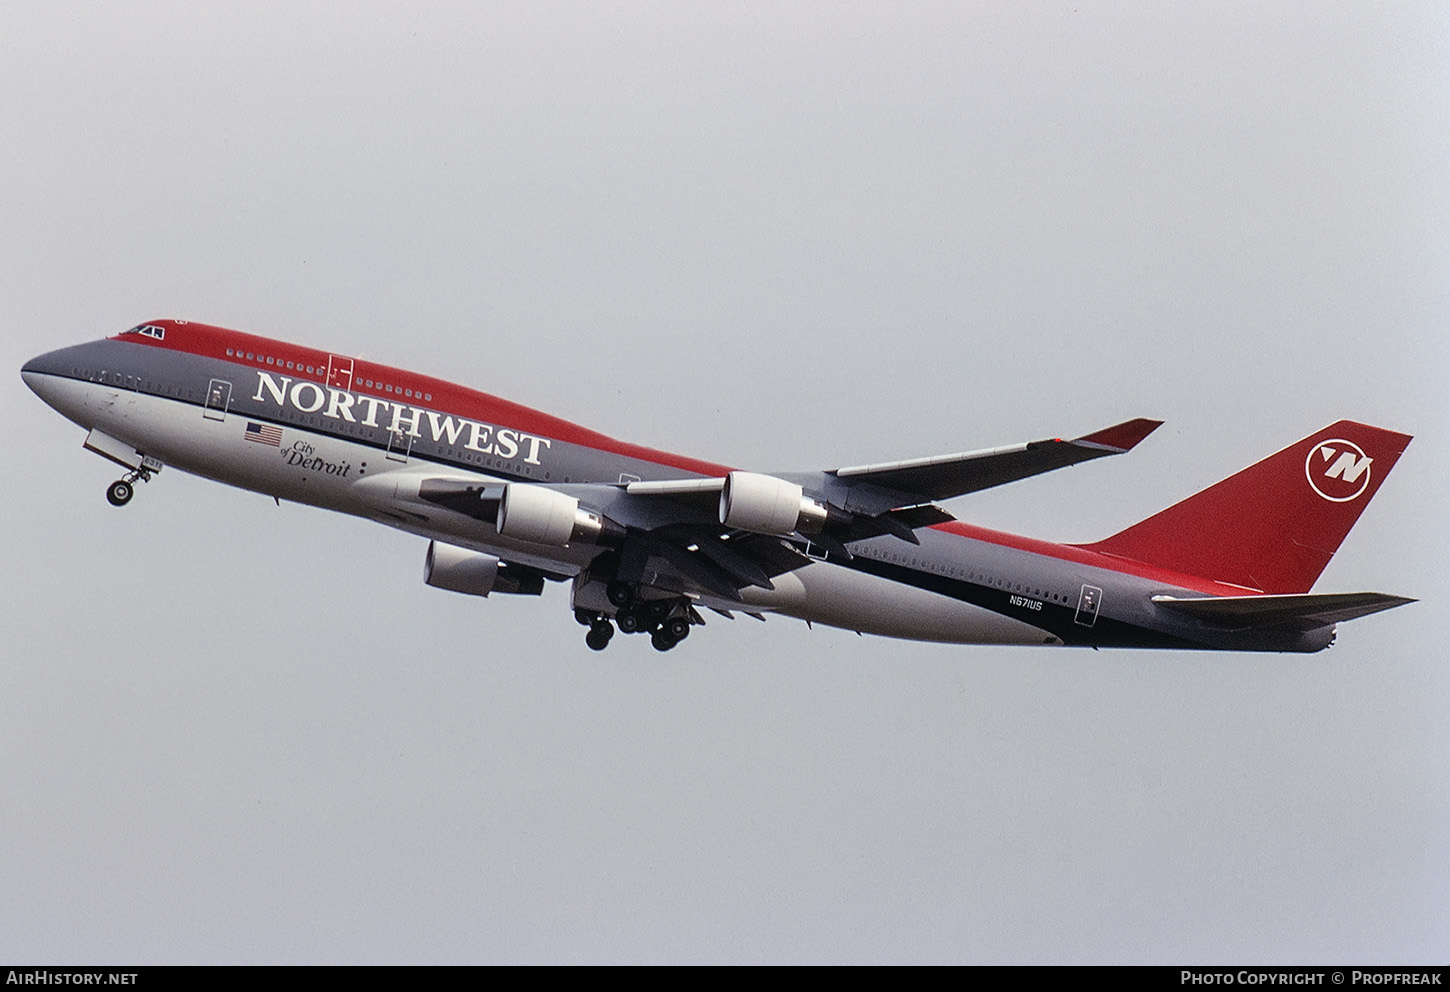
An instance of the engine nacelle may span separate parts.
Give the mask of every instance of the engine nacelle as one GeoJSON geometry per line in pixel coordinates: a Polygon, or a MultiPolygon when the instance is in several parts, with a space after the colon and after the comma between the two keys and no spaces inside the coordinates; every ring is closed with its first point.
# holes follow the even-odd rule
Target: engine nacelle
{"type": "Polygon", "coordinates": [[[497,517],[497,529],[501,536],[515,540],[558,547],[563,547],[575,542],[596,544],[606,537],[623,536],[623,530],[600,515],[580,509],[578,499],[544,486],[516,483],[510,483],[505,486],[497,517]]]}
{"type": "Polygon", "coordinates": [[[436,541],[430,541],[425,560],[425,583],[432,586],[466,594],[486,597],[494,589],[499,570],[500,560],[494,556],[436,541]]]}
{"type": "Polygon", "coordinates": [[[804,496],[802,487],[771,476],[733,470],[726,477],[719,502],[719,520],[726,526],[759,533],[785,535],[798,531],[808,533],[820,532],[830,515],[827,508],[804,496]]]}
{"type": "Polygon", "coordinates": [[[492,592],[512,594],[537,595],[542,593],[544,577],[531,569],[501,561],[497,557],[435,540],[430,542],[425,561],[425,583],[431,586],[466,594],[486,597],[492,592]]]}

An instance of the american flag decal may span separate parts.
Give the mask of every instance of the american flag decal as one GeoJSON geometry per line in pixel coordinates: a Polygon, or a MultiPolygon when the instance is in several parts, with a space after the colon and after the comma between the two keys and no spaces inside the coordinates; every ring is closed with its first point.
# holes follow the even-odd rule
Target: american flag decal
{"type": "Polygon", "coordinates": [[[269,445],[279,448],[282,435],[282,431],[280,427],[249,422],[246,427],[245,436],[247,440],[269,445]]]}

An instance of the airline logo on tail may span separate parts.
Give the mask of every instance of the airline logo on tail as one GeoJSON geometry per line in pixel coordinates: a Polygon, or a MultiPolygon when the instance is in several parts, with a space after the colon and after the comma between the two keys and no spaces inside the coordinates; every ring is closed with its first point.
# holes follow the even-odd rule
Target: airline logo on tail
{"type": "Polygon", "coordinates": [[[1355,443],[1341,439],[1330,439],[1312,446],[1306,459],[1305,470],[1308,481],[1318,495],[1331,502],[1349,502],[1360,496],[1370,483],[1372,459],[1355,443]]]}

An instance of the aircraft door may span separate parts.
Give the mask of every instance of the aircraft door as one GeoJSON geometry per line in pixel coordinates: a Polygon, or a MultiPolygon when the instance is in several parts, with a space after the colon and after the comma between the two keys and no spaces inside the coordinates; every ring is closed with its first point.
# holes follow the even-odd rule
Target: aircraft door
{"type": "Polygon", "coordinates": [[[335,388],[350,391],[352,387],[352,383],[354,368],[354,359],[330,355],[327,376],[327,384],[335,388]]]}
{"type": "Polygon", "coordinates": [[[230,404],[232,385],[229,381],[211,378],[205,400],[203,414],[206,419],[218,421],[224,421],[230,404]]]}
{"type": "Polygon", "coordinates": [[[1075,622],[1080,625],[1091,627],[1095,624],[1102,599],[1102,589],[1095,586],[1084,584],[1081,588],[1080,598],[1075,617],[1075,622]]]}
{"type": "Polygon", "coordinates": [[[413,438],[408,432],[400,431],[389,431],[386,458],[396,462],[407,463],[413,438]]]}

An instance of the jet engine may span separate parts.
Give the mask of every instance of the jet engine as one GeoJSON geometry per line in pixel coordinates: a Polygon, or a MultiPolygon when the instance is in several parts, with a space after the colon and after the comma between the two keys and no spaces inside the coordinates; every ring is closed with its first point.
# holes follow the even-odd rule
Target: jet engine
{"type": "Polygon", "coordinates": [[[431,586],[471,595],[487,597],[491,592],[528,595],[541,595],[545,579],[541,574],[525,567],[504,562],[494,556],[434,540],[430,542],[425,560],[425,583],[431,586]]]}
{"type": "Polygon", "coordinates": [[[772,476],[733,470],[727,475],[721,491],[719,510],[720,522],[729,527],[765,534],[787,535],[793,532],[820,533],[831,516],[828,508],[804,496],[802,487],[772,476]]]}
{"type": "Polygon", "coordinates": [[[516,483],[510,483],[505,486],[497,517],[497,528],[500,535],[514,540],[560,547],[576,542],[598,544],[605,537],[623,536],[619,527],[599,515],[580,509],[578,499],[544,486],[516,483]]]}

